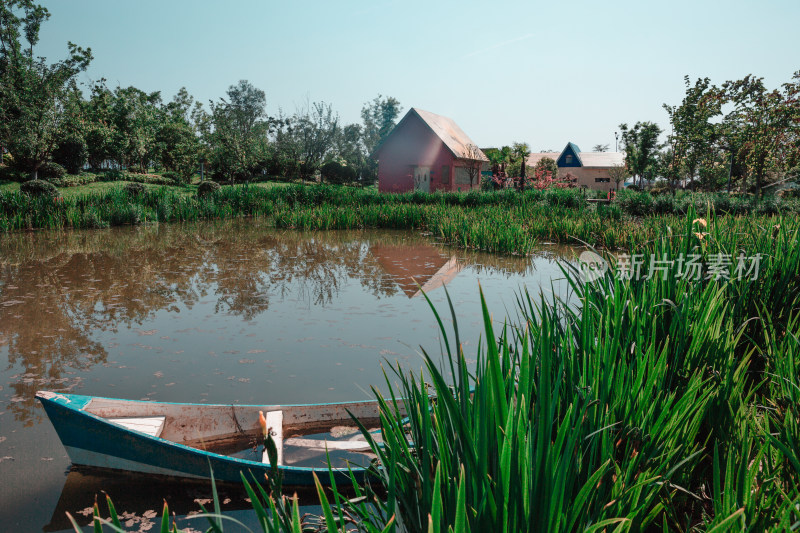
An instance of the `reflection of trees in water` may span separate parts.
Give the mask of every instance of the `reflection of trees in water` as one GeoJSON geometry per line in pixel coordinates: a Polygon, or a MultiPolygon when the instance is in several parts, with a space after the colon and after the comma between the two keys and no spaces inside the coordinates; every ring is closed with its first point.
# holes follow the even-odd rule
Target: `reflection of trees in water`
{"type": "Polygon", "coordinates": [[[349,280],[354,280],[377,299],[398,294],[398,283],[369,250],[375,246],[395,248],[398,256],[440,255],[445,262],[454,255],[463,265],[521,275],[530,268],[530,260],[440,248],[425,238],[405,232],[360,232],[348,231],[307,233],[269,229],[257,220],[232,221],[74,232],[46,232],[11,234],[0,237],[0,349],[8,350],[8,368],[21,367],[11,386],[15,392],[11,408],[19,419],[32,421],[35,390],[45,387],[61,390],[68,388],[73,371],[108,361],[106,349],[91,337],[94,331],[115,331],[122,326],[142,325],[160,310],[180,311],[182,305],[190,309],[203,299],[215,300],[215,310],[251,320],[268,310],[271,298],[299,297],[315,305],[329,305],[349,280]]]}

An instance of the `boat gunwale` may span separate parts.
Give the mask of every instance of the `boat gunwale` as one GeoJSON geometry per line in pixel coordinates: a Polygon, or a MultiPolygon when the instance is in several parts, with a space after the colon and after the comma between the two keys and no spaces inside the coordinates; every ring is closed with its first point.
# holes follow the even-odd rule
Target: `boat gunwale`
{"type": "MultiPolygon", "coordinates": [[[[255,466],[262,470],[272,466],[262,462],[221,454],[197,448],[162,438],[131,430],[123,426],[114,423],[103,417],[85,410],[94,398],[98,399],[146,404],[154,404],[188,406],[219,407],[223,408],[232,407],[249,407],[253,408],[288,407],[339,406],[357,404],[378,404],[376,400],[356,402],[340,402],[321,404],[265,405],[251,404],[208,404],[165,402],[158,402],[89,396],[66,393],[56,393],[49,391],[37,391],[36,398],[41,402],[47,401],[58,404],[82,416],[99,421],[115,431],[124,433],[134,437],[162,445],[169,445],[184,453],[198,454],[210,458],[250,466],[255,466]],[[81,401],[89,399],[79,407],[71,405],[72,397],[81,401]]],[[[281,470],[309,473],[334,472],[358,472],[365,471],[368,467],[357,466],[344,468],[338,467],[306,467],[287,465],[279,465],[275,467],[281,470]]]]}

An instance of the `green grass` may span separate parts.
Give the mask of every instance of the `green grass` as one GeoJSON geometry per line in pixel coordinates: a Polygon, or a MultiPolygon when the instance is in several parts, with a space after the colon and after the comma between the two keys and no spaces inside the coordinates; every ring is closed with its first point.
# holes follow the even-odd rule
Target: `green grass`
{"type": "Polygon", "coordinates": [[[581,243],[612,249],[630,247],[632,243],[649,241],[680,226],[684,211],[707,215],[713,212],[730,214],[719,222],[726,232],[745,230],[751,225],[769,225],[774,215],[796,213],[800,204],[791,201],[754,204],[737,202],[732,213],[731,199],[705,195],[683,195],[663,214],[636,216],[642,198],[622,195],[620,201],[610,205],[590,205],[579,190],[526,191],[523,195],[511,190],[494,193],[428,193],[382,194],[373,189],[356,189],[347,187],[266,183],[226,186],[211,196],[198,198],[195,185],[180,187],[146,185],[145,194],[132,195],[124,190],[122,182],[93,184],[65,189],[59,200],[30,198],[15,191],[0,192],[0,231],[46,228],[99,228],[117,225],[183,221],[215,218],[264,217],[277,227],[311,230],[381,228],[426,230],[442,242],[466,248],[518,255],[529,254],[540,242],[581,243]]]}

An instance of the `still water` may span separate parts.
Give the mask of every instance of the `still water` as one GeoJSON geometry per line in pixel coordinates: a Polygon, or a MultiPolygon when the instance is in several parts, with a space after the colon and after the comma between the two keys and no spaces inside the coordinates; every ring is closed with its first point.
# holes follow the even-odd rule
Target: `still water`
{"type": "MultiPolygon", "coordinates": [[[[75,471],[33,393],[41,389],[100,396],[185,402],[278,404],[347,401],[371,398],[370,387],[384,385],[383,369],[392,362],[414,370],[421,368],[420,344],[430,353],[440,354],[440,335],[432,312],[418,289],[422,286],[442,314],[447,317],[444,284],[455,304],[467,354],[474,353],[481,334],[479,281],[496,318],[514,312],[516,296],[524,286],[532,293],[559,287],[560,272],[556,259],[569,251],[546,247],[533,258],[506,257],[447,248],[418,233],[382,231],[305,233],[270,229],[258,221],[245,220],[76,232],[41,232],[0,235],[0,363],[0,439],[0,531],[69,531],[63,512],[70,511],[85,524],[90,520],[82,515],[102,489],[110,493],[133,530],[150,530],[166,496],[179,516],[195,510],[208,495],[207,487],[75,471]]],[[[223,508],[240,518],[247,517],[242,494],[231,494],[223,508]]],[[[204,522],[194,521],[195,529],[204,529],[204,522]]]]}

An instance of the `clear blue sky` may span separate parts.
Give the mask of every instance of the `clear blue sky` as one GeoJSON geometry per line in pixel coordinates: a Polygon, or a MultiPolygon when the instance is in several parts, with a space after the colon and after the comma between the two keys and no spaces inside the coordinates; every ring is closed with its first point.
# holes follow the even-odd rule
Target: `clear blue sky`
{"type": "Polygon", "coordinates": [[[160,90],[167,100],[182,86],[203,103],[223,96],[228,86],[243,78],[267,92],[268,112],[292,111],[307,98],[330,102],[345,122],[357,122],[362,104],[379,94],[395,96],[405,108],[418,107],[453,118],[481,147],[528,141],[534,151],[549,148],[559,150],[570,140],[586,151],[599,142],[613,145],[618,123],[651,120],[667,125],[662,103],[678,104],[683,94],[683,76],[710,77],[715,84],[752,73],[763,77],[770,88],[788,81],[800,65],[800,0],[652,1],[643,0],[550,2],[500,1],[495,2],[342,0],[330,1],[214,0],[41,0],[53,15],[43,28],[38,54],[54,59],[65,57],[67,40],[92,48],[95,59],[82,80],[106,78],[110,85],[135,86],[147,91],[160,90]]]}

